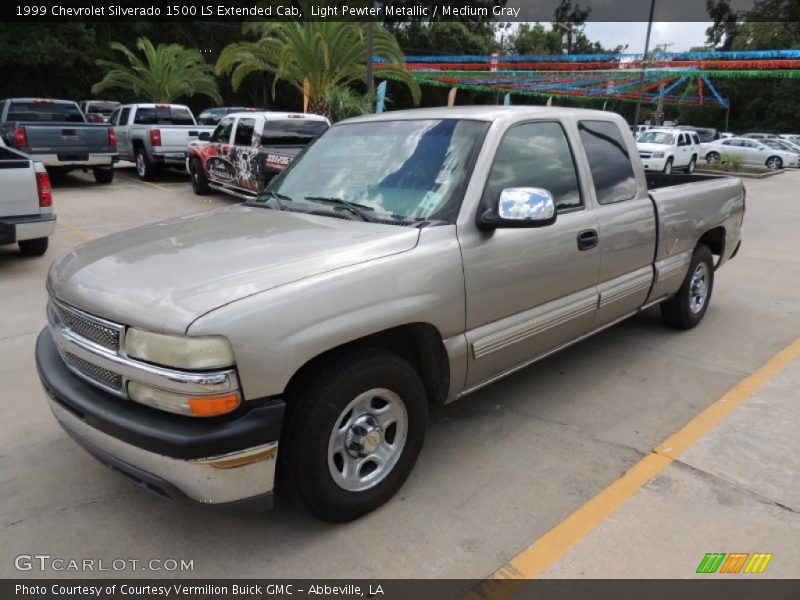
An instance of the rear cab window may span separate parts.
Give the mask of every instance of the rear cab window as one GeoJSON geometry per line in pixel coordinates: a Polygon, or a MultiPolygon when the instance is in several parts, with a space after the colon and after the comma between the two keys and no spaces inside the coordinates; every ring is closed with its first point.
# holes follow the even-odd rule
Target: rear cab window
{"type": "Polygon", "coordinates": [[[134,124],[149,125],[184,125],[193,126],[195,123],[192,115],[188,108],[175,106],[157,106],[153,107],[140,107],[136,109],[134,120],[134,124]]]}
{"type": "Polygon", "coordinates": [[[85,122],[85,118],[79,107],[73,103],[56,102],[48,100],[33,100],[31,101],[11,101],[6,119],[7,121],[70,122],[85,122]]]}
{"type": "Polygon", "coordinates": [[[627,146],[616,124],[610,121],[583,120],[578,123],[579,133],[588,161],[597,199],[600,204],[610,204],[632,199],[637,195],[637,186],[630,156],[627,146]]]}

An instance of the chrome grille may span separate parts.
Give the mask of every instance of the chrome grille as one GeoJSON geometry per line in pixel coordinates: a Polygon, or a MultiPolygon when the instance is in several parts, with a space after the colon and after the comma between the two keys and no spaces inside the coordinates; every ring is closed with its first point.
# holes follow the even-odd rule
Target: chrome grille
{"type": "Polygon", "coordinates": [[[639,152],[640,158],[650,158],[652,155],[652,153],[648,152],[639,152]]]}
{"type": "Polygon", "coordinates": [[[114,352],[118,352],[120,345],[120,330],[107,326],[65,306],[60,304],[54,304],[54,307],[62,323],[77,334],[94,342],[114,352]]]}
{"type": "Polygon", "coordinates": [[[123,381],[120,375],[97,365],[91,363],[69,352],[63,351],[62,356],[65,363],[74,371],[95,383],[107,388],[116,392],[121,392],[123,387],[123,381]]]}

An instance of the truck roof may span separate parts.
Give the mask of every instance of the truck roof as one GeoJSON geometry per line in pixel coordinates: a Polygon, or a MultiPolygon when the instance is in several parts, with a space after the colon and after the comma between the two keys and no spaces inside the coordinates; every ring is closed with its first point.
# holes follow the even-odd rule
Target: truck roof
{"type": "Polygon", "coordinates": [[[367,115],[352,118],[340,122],[360,122],[405,119],[463,119],[493,121],[500,119],[535,118],[562,116],[576,117],[589,119],[601,117],[605,120],[619,120],[627,128],[625,121],[618,114],[606,111],[560,107],[536,106],[510,106],[489,105],[485,106],[466,106],[426,108],[387,112],[367,115]]]}
{"type": "Polygon", "coordinates": [[[13,98],[9,98],[1,99],[0,101],[17,102],[42,103],[74,104],[78,103],[72,100],[60,99],[56,99],[37,97],[15,97],[13,98]]]}
{"type": "Polygon", "coordinates": [[[251,117],[255,115],[261,115],[267,120],[303,119],[305,120],[322,121],[329,121],[326,117],[313,113],[291,112],[267,111],[255,111],[249,110],[228,113],[225,117],[251,117]]]}

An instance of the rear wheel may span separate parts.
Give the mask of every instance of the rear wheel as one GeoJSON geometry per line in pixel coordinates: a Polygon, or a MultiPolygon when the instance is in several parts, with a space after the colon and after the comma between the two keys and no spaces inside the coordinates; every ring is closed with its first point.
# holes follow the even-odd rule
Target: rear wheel
{"type": "Polygon", "coordinates": [[[146,181],[152,180],[155,176],[156,170],[155,164],[148,158],[146,152],[142,147],[136,150],[135,162],[137,174],[140,179],[146,181]]]}
{"type": "Polygon", "coordinates": [[[114,176],[114,172],[113,167],[109,168],[94,168],[93,173],[96,183],[109,184],[113,182],[114,176]]]}
{"type": "Polygon", "coordinates": [[[708,307],[713,289],[714,275],[713,255],[708,247],[700,244],[694,251],[688,272],[677,294],[661,304],[661,310],[662,318],[668,326],[679,329],[690,329],[694,327],[702,320],[708,307]]]}
{"type": "Polygon", "coordinates": [[[778,156],[774,156],[767,159],[766,163],[766,167],[771,170],[778,170],[782,168],[783,164],[781,158],[777,157],[778,156]]]}
{"type": "Polygon", "coordinates": [[[669,158],[665,164],[663,171],[664,174],[670,174],[672,173],[673,163],[673,159],[669,158]]]}
{"type": "Polygon", "coordinates": [[[198,158],[192,158],[189,164],[189,168],[191,179],[192,188],[195,194],[200,195],[205,195],[209,193],[210,189],[208,183],[208,179],[204,169],[198,158]]]}
{"type": "Polygon", "coordinates": [[[427,401],[424,388],[417,373],[407,361],[392,352],[375,348],[363,348],[337,354],[323,362],[290,390],[286,397],[287,411],[279,448],[278,485],[297,502],[319,517],[333,522],[343,522],[357,518],[381,506],[395,494],[413,469],[424,439],[427,419],[427,401]]]}
{"type": "Polygon", "coordinates": [[[22,240],[17,243],[23,255],[30,256],[40,256],[44,255],[48,248],[49,242],[49,237],[42,237],[44,238],[39,238],[27,240],[22,240]]]}
{"type": "Polygon", "coordinates": [[[717,164],[720,162],[721,156],[719,153],[715,152],[709,152],[706,156],[706,162],[709,164],[717,164]]]}

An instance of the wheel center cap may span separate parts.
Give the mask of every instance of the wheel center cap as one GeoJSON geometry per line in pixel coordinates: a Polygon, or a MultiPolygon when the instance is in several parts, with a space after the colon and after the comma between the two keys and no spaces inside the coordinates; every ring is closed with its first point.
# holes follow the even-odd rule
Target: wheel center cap
{"type": "Polygon", "coordinates": [[[357,418],[348,430],[345,436],[345,446],[347,451],[351,456],[358,457],[364,457],[375,451],[382,442],[382,430],[377,420],[372,415],[362,415],[357,418]]]}

